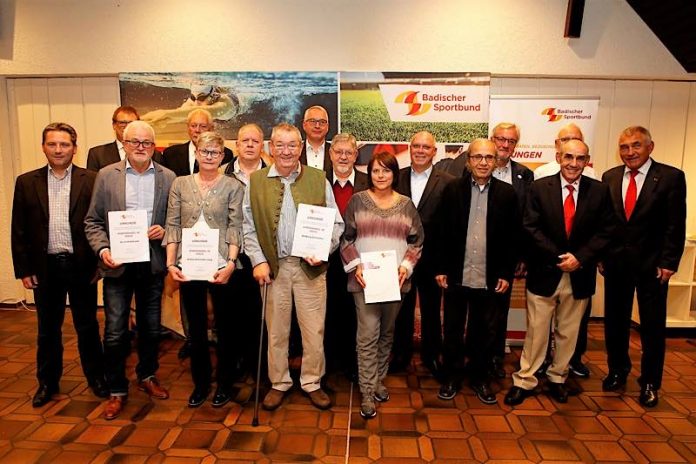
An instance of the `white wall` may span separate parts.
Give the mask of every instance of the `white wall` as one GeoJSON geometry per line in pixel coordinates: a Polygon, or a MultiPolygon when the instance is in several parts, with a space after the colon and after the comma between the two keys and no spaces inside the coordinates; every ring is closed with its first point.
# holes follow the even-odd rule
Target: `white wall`
{"type": "Polygon", "coordinates": [[[501,74],[599,76],[682,76],[686,73],[624,0],[587,0],[581,39],[563,39],[567,0],[146,0],[0,0],[0,74],[61,74],[66,75],[144,71],[285,70],[486,71],[501,74]]]}

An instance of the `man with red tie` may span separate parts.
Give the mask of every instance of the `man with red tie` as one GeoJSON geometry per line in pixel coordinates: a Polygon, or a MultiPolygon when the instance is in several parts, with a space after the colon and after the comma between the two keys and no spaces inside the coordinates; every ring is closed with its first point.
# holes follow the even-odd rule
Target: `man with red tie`
{"type": "Polygon", "coordinates": [[[568,401],[568,393],[564,385],[568,372],[568,364],[573,354],[581,319],[590,298],[595,290],[596,266],[610,242],[615,225],[615,221],[608,186],[581,174],[589,161],[589,147],[581,140],[570,140],[562,145],[556,156],[561,173],[534,181],[530,189],[523,224],[528,239],[527,254],[527,329],[519,370],[512,375],[514,385],[505,397],[505,404],[518,405],[532,393],[538,382],[534,374],[544,361],[552,316],[556,318],[556,347],[551,364],[546,371],[549,395],[561,404],[568,401]]]}
{"type": "Polygon", "coordinates": [[[640,333],[642,346],[640,386],[641,390],[639,401],[643,406],[654,407],[658,402],[658,391],[661,385],[665,353],[666,306],[669,279],[676,272],[684,248],[686,208],[686,183],[683,171],[655,161],[650,156],[654,148],[650,132],[642,126],[632,126],[621,132],[619,139],[619,152],[623,165],[608,170],[601,179],[609,186],[618,221],[617,238],[609,256],[604,260],[602,270],[605,277],[605,336],[608,358],[609,375],[603,380],[603,390],[608,391],[623,390],[631,367],[631,362],[628,354],[630,323],[634,291],[637,292],[641,329],[640,333]]]}

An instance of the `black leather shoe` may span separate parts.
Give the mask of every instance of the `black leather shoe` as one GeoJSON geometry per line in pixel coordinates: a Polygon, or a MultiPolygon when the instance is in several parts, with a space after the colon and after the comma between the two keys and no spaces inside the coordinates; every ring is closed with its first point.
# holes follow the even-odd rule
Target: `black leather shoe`
{"type": "Polygon", "coordinates": [[[456,384],[452,382],[444,383],[439,390],[438,394],[438,398],[444,400],[450,400],[454,398],[458,392],[458,388],[456,384]]]}
{"type": "Polygon", "coordinates": [[[57,389],[51,388],[45,384],[40,384],[32,400],[32,407],[38,408],[43,406],[52,400],[52,395],[57,392],[57,389]]]}
{"type": "Polygon", "coordinates": [[[602,387],[603,391],[611,391],[613,392],[624,389],[626,382],[626,376],[614,372],[610,372],[606,378],[602,381],[602,387]]]}
{"type": "Polygon", "coordinates": [[[215,409],[223,406],[233,399],[229,390],[224,388],[218,387],[215,392],[212,401],[212,405],[215,409]]]}
{"type": "Polygon", "coordinates": [[[196,408],[200,406],[204,403],[208,396],[209,392],[209,388],[200,388],[196,387],[190,396],[188,402],[188,408],[196,408]]]}
{"type": "Polygon", "coordinates": [[[568,403],[568,392],[563,383],[548,382],[548,394],[559,403],[568,403]]]}
{"type": "Polygon", "coordinates": [[[532,395],[534,393],[530,390],[527,390],[513,385],[506,395],[503,402],[507,405],[513,406],[521,404],[527,397],[532,395]]]}
{"type": "Polygon", "coordinates": [[[476,397],[483,403],[489,405],[496,404],[497,400],[495,394],[492,390],[490,386],[487,382],[482,382],[478,383],[475,383],[471,385],[472,388],[476,394],[476,397]]]}
{"type": "Polygon", "coordinates": [[[576,362],[571,362],[569,365],[569,370],[572,375],[576,377],[583,378],[588,378],[590,375],[590,371],[588,367],[580,361],[576,362]]]}
{"type": "Polygon", "coordinates": [[[641,389],[639,401],[643,406],[652,408],[658,404],[659,397],[658,396],[658,389],[654,385],[650,384],[645,384],[641,389]]]}
{"type": "Polygon", "coordinates": [[[88,382],[90,388],[95,396],[106,399],[110,397],[110,391],[108,386],[104,378],[98,377],[88,382]]]}

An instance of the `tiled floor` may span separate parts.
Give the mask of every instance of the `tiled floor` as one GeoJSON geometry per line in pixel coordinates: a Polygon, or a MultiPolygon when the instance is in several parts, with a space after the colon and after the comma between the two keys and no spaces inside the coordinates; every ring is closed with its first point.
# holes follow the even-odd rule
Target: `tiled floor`
{"type": "MultiPolygon", "coordinates": [[[[696,462],[696,347],[683,339],[670,339],[661,401],[657,408],[647,411],[638,404],[635,372],[624,396],[601,392],[601,380],[606,370],[601,323],[591,323],[590,350],[586,356],[592,371],[592,378],[578,382],[584,392],[562,406],[541,393],[514,410],[502,404],[502,393],[496,406],[484,406],[466,388],[452,401],[440,401],[436,396],[438,385],[415,361],[409,373],[387,377],[392,400],[379,406],[376,419],[366,422],[358,415],[359,396],[342,377],[330,378],[335,405],[330,411],[317,411],[302,394],[295,391],[275,413],[261,412],[259,427],[252,427],[253,401],[213,410],[208,404],[196,410],[185,407],[191,385],[187,362],[179,363],[176,354],[180,342],[166,339],[162,344],[160,377],[173,396],[167,401],[151,401],[134,387],[123,417],[109,423],[101,418],[102,403],[88,391],[77,360],[76,339],[67,319],[65,327],[65,372],[61,385],[61,395],[41,409],[33,409],[30,403],[35,387],[35,320],[33,312],[2,311],[0,329],[0,463],[124,463],[303,462],[352,463],[375,462],[404,464],[414,462],[696,462]]],[[[515,348],[506,361],[508,373],[515,367],[520,351],[515,348]]],[[[253,384],[240,384],[240,398],[252,398],[253,384]]],[[[511,386],[509,377],[496,387],[503,393],[511,386]]],[[[634,333],[633,358],[636,363],[639,353],[634,333]]]]}

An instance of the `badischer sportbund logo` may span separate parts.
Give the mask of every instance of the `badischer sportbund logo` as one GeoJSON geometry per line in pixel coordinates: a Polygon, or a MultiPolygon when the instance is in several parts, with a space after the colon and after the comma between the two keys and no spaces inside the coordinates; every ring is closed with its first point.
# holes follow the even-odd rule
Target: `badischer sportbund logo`
{"type": "Polygon", "coordinates": [[[588,120],[592,118],[592,116],[584,113],[586,112],[582,109],[576,108],[562,108],[548,107],[543,109],[540,114],[547,117],[547,122],[555,122],[559,121],[563,119],[568,120],[579,120],[583,119],[588,120]]]}
{"type": "Polygon", "coordinates": [[[437,112],[448,111],[481,111],[481,104],[471,105],[466,105],[460,102],[466,101],[466,96],[454,94],[436,93],[433,94],[410,90],[398,94],[394,101],[396,103],[406,104],[408,109],[405,115],[412,116],[419,116],[424,114],[432,109],[437,112]],[[420,103],[418,95],[421,92],[420,100],[424,102],[436,102],[434,103],[420,103]],[[448,102],[457,102],[451,104],[448,102]]]}

